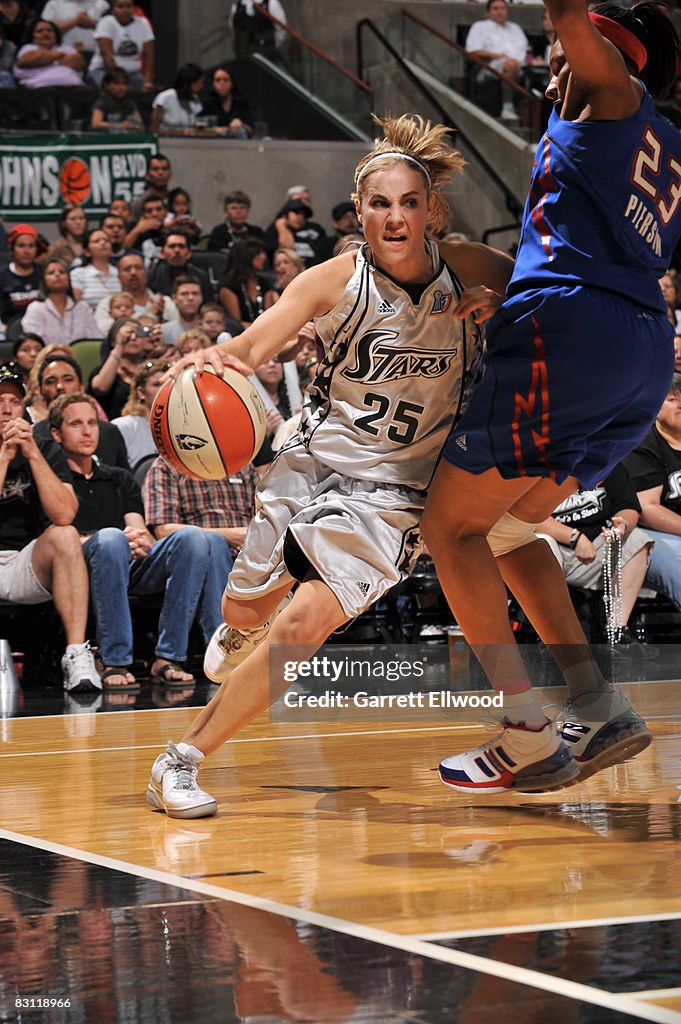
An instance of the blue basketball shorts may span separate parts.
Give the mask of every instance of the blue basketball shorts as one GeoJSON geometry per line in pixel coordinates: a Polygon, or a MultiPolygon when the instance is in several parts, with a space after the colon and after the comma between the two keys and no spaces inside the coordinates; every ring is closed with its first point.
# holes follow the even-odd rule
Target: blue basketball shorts
{"type": "Polygon", "coordinates": [[[453,465],[476,475],[496,466],[503,478],[547,477],[559,484],[572,474],[585,489],[595,486],[634,448],[652,424],[668,392],[674,367],[673,328],[662,313],[636,305],[610,292],[582,286],[567,286],[527,293],[508,301],[488,325],[485,373],[459,423],[453,428],[443,450],[443,457],[453,465]]]}

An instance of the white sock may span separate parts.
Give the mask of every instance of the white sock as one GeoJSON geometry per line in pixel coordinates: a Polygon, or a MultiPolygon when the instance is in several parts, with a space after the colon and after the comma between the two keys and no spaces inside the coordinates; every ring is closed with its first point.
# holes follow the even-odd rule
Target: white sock
{"type": "Polygon", "coordinates": [[[83,642],[78,644],[69,644],[66,646],[65,653],[68,654],[75,654],[79,652],[85,645],[83,642]]]}
{"type": "Polygon", "coordinates": [[[588,659],[562,671],[570,698],[573,700],[586,693],[603,692],[613,692],[613,685],[605,679],[596,661],[592,659],[588,659]]]}
{"type": "Polygon", "coordinates": [[[187,758],[196,763],[200,763],[205,757],[204,753],[197,748],[190,744],[181,742],[176,745],[178,751],[182,756],[187,758]]]}
{"type": "Polygon", "coordinates": [[[246,639],[250,639],[255,635],[259,634],[264,628],[269,628],[271,624],[271,620],[268,620],[260,625],[251,628],[245,627],[238,627],[232,626],[228,623],[224,624],[246,639]]]}
{"type": "Polygon", "coordinates": [[[504,715],[512,724],[525,724],[531,728],[544,726],[548,720],[532,688],[517,694],[509,694],[502,691],[504,715]]]}

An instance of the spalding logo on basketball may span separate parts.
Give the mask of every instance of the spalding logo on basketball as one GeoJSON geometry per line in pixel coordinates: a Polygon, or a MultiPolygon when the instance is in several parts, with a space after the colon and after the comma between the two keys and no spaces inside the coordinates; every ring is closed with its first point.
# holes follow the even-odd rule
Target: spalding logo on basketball
{"type": "Polygon", "coordinates": [[[201,375],[194,377],[194,367],[186,367],[176,379],[167,381],[156,394],[151,413],[151,428],[154,441],[162,457],[180,473],[197,479],[212,480],[221,479],[242,469],[258,451],[265,437],[266,413],[261,398],[248,379],[232,369],[226,368],[221,379],[208,364],[201,375]]]}
{"type": "Polygon", "coordinates": [[[63,197],[66,202],[77,204],[83,203],[89,196],[91,182],[89,168],[84,161],[76,157],[72,157],[65,161],[60,172],[60,190],[63,197]]]}

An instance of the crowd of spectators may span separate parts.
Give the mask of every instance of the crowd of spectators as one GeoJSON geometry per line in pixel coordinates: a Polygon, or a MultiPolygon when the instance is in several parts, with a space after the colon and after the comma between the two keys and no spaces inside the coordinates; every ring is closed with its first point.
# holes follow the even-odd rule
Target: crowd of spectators
{"type": "Polygon", "coordinates": [[[177,70],[172,87],[158,90],[155,78],[155,35],[153,25],[142,9],[129,0],[0,0],[0,89],[24,88],[29,89],[88,86],[99,92],[83,127],[101,131],[130,132],[146,128],[159,133],[189,133],[199,130],[228,138],[244,139],[252,136],[254,119],[247,97],[240,94],[229,67],[219,66],[208,74],[195,63],[186,63],[177,70]]]}
{"type": "MultiPolygon", "coordinates": [[[[129,0],[0,0],[0,89],[19,86],[31,89],[88,85],[100,90],[87,120],[87,127],[114,132],[139,130],[146,126],[155,132],[177,134],[204,133],[245,140],[267,123],[257,121],[248,99],[239,90],[230,66],[222,65],[207,71],[192,61],[177,69],[172,86],[158,91],[155,79],[155,29],[144,11],[129,0]]],[[[514,20],[507,0],[477,0],[486,16],[472,23],[462,39],[471,58],[466,75],[468,96],[488,109],[476,86],[495,86],[501,93],[500,109],[494,111],[510,127],[528,126],[528,96],[539,102],[549,79],[548,56],[556,34],[546,11],[535,34],[528,35],[514,20]]],[[[239,0],[230,7],[235,57],[261,52],[278,61],[285,33],[248,0],[239,0]]],[[[681,124],[681,84],[666,103],[668,117],[681,124]]],[[[287,19],[279,0],[269,0],[263,6],[284,25],[287,19]]]]}

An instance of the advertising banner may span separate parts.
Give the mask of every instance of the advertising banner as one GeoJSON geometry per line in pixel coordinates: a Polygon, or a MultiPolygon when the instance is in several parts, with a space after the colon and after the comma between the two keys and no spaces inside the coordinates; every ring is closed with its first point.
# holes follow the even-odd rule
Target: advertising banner
{"type": "Polygon", "coordinates": [[[55,220],[65,203],[81,204],[88,216],[103,215],[112,199],[119,197],[130,201],[145,191],[145,176],[147,157],[158,151],[155,135],[137,134],[114,136],[108,133],[59,134],[52,135],[24,135],[0,136],[0,210],[5,221],[26,220],[32,222],[55,220]]]}

